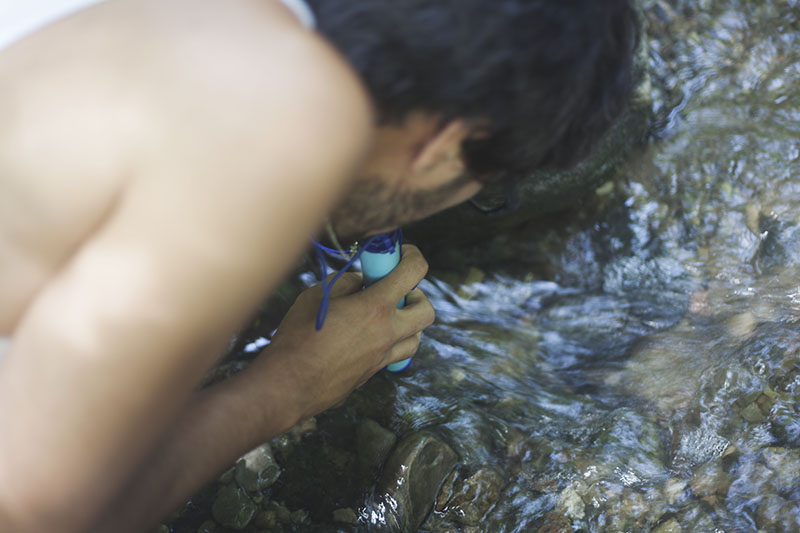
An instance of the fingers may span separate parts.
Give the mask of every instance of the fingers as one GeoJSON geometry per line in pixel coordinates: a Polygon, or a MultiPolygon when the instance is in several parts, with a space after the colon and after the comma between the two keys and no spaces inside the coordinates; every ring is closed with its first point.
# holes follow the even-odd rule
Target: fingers
{"type": "Polygon", "coordinates": [[[404,308],[397,310],[397,323],[396,330],[399,336],[403,337],[407,337],[422,331],[433,323],[435,319],[435,311],[432,305],[426,296],[418,287],[406,296],[406,305],[404,308]]]}
{"type": "Polygon", "coordinates": [[[412,245],[403,245],[401,259],[398,266],[383,279],[374,284],[375,289],[391,300],[398,301],[408,294],[424,277],[428,270],[428,264],[417,247],[412,245]]]}
{"type": "Polygon", "coordinates": [[[421,339],[422,333],[421,331],[396,343],[389,352],[390,359],[385,363],[388,364],[404,360],[415,355],[418,349],[421,339]]]}

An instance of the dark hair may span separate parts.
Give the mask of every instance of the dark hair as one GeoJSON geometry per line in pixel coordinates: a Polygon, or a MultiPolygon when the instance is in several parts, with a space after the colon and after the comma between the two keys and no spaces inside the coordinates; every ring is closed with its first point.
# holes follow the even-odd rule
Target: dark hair
{"type": "Polygon", "coordinates": [[[627,103],[632,83],[632,57],[639,33],[636,15],[628,0],[309,0],[318,20],[319,30],[345,55],[367,84],[383,122],[399,122],[411,111],[431,112],[448,120],[457,117],[487,121],[488,137],[464,142],[464,154],[468,169],[483,182],[522,178],[535,168],[566,168],[586,156],[627,103]]]}

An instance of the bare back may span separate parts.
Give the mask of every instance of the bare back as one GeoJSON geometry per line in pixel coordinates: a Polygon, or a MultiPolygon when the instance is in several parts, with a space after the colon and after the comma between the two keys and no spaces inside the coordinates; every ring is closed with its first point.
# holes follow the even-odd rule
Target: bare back
{"type": "MultiPolygon", "coordinates": [[[[191,130],[190,124],[165,124],[156,116],[172,99],[191,98],[192,87],[181,87],[181,66],[191,78],[202,65],[186,65],[184,60],[215,44],[213,40],[227,37],[210,35],[207,44],[189,33],[208,24],[197,4],[187,3],[184,22],[173,20],[174,10],[161,8],[156,1],[143,11],[141,2],[118,1],[94,7],[56,23],[0,52],[0,159],[0,294],[4,295],[0,311],[0,335],[11,334],[30,301],[110,215],[137,176],[143,158],[153,158],[152,146],[146,146],[164,127],[191,130]],[[199,12],[192,21],[191,10],[199,12]]],[[[282,6],[261,0],[259,8],[274,16],[273,29],[277,35],[298,33],[297,23],[282,6]]],[[[225,16],[218,7],[210,8],[221,24],[238,22],[235,15],[225,16]]],[[[238,102],[213,102],[221,107],[236,106],[238,102]]],[[[168,117],[164,120],[185,120],[193,117],[168,117]]],[[[221,175],[220,179],[235,180],[237,176],[221,175]]]]}

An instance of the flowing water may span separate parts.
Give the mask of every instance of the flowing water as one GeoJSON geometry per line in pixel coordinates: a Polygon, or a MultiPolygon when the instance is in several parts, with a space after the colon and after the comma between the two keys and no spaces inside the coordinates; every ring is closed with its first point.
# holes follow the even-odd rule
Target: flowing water
{"type": "Polygon", "coordinates": [[[369,417],[401,439],[424,429],[457,454],[457,462],[420,529],[424,531],[800,531],[800,3],[795,0],[644,1],[650,32],[650,59],[655,118],[652,138],[611,182],[570,211],[536,220],[512,233],[459,250],[427,245],[433,271],[423,286],[438,312],[409,373],[377,376],[340,407],[318,417],[314,424],[272,442],[282,477],[262,495],[297,514],[294,519],[248,526],[250,530],[345,531],[382,529],[387,524],[410,523],[386,492],[380,466],[364,469],[355,428],[369,417]],[[350,508],[334,521],[332,511],[350,508]]]}

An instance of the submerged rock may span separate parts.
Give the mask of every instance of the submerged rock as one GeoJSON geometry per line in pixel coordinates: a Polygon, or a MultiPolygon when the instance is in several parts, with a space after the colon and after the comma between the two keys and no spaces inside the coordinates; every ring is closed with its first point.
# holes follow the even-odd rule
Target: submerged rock
{"type": "Polygon", "coordinates": [[[800,450],[774,447],[766,448],[761,451],[762,458],[766,465],[775,473],[772,481],[776,489],[780,492],[786,494],[791,493],[800,486],[800,450]]]}
{"type": "Polygon", "coordinates": [[[422,431],[411,435],[400,442],[386,464],[382,478],[378,485],[378,493],[382,495],[383,505],[391,510],[391,516],[387,516],[387,527],[392,530],[415,531],[425,519],[433,507],[436,496],[442,483],[456,464],[457,456],[449,446],[428,431],[422,431]]]}
{"type": "Polygon", "coordinates": [[[480,467],[473,474],[459,476],[453,481],[452,494],[446,502],[438,502],[437,509],[445,512],[447,517],[455,522],[465,525],[478,525],[485,514],[498,499],[505,481],[502,475],[492,468],[486,467],[480,467]]]}
{"type": "Polygon", "coordinates": [[[770,531],[796,531],[800,530],[800,503],[789,501],[779,496],[772,494],[768,494],[762,498],[755,514],[756,523],[759,528],[770,531]]]}
{"type": "Polygon", "coordinates": [[[582,520],[585,516],[584,503],[577,491],[572,487],[568,487],[559,494],[557,506],[558,508],[563,510],[564,515],[573,520],[582,520]]]}
{"type": "Polygon", "coordinates": [[[356,524],[358,520],[356,512],[351,508],[342,508],[334,511],[332,516],[333,522],[352,524],[356,524]]]}
{"type": "Polygon", "coordinates": [[[682,533],[683,530],[677,520],[672,518],[653,529],[653,533],[682,533]]]}
{"type": "Polygon", "coordinates": [[[723,469],[720,461],[716,460],[712,460],[701,466],[695,473],[690,483],[692,491],[697,497],[712,505],[716,504],[720,500],[724,500],[727,494],[732,481],[728,475],[723,469]]]}

